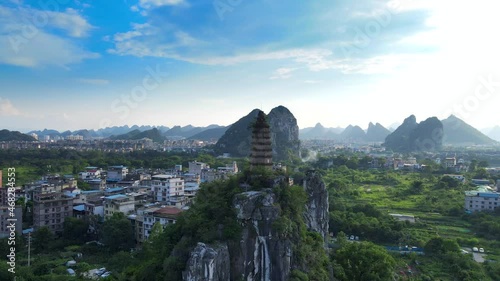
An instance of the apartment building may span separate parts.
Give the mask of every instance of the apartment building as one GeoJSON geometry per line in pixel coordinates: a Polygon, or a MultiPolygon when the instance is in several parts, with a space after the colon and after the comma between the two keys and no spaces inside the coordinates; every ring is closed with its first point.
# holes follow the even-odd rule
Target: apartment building
{"type": "Polygon", "coordinates": [[[45,226],[54,232],[63,232],[63,225],[65,218],[73,216],[73,198],[66,196],[62,193],[36,193],[33,198],[33,225],[35,229],[45,226]]]}
{"type": "Polygon", "coordinates": [[[151,233],[151,231],[156,222],[164,227],[169,224],[176,223],[178,217],[182,212],[182,210],[176,207],[170,206],[161,206],[159,207],[150,207],[143,210],[138,211],[138,215],[134,216],[135,222],[136,236],[137,242],[141,243],[148,239],[151,233]]]}
{"type": "Polygon", "coordinates": [[[488,186],[481,186],[474,190],[465,192],[465,210],[470,212],[483,211],[492,211],[496,209],[500,204],[500,193],[494,191],[488,186]]]}
{"type": "Polygon", "coordinates": [[[154,200],[158,202],[163,202],[167,203],[171,205],[176,205],[179,201],[183,201],[184,195],[184,179],[173,175],[166,175],[158,175],[152,176],[151,186],[154,200]]]}
{"type": "Polygon", "coordinates": [[[114,213],[122,213],[126,215],[131,214],[135,209],[135,204],[134,199],[130,197],[122,194],[117,194],[119,195],[114,195],[108,196],[104,198],[104,217],[107,219],[113,216],[114,213]]]}

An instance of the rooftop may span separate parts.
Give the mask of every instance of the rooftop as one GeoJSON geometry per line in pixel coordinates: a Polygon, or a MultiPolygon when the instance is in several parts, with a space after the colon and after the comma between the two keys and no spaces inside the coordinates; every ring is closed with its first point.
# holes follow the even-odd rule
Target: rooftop
{"type": "Polygon", "coordinates": [[[120,194],[116,195],[115,195],[104,197],[104,199],[110,200],[123,199],[128,198],[128,196],[120,194]]]}

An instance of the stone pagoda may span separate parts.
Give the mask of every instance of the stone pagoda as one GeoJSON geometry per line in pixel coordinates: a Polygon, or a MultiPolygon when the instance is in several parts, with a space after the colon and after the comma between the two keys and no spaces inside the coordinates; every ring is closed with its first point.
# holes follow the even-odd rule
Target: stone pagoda
{"type": "Polygon", "coordinates": [[[257,118],[252,128],[252,144],[250,158],[250,168],[259,167],[265,167],[271,169],[273,168],[272,157],[272,145],[270,127],[269,123],[267,122],[265,112],[259,111],[257,118]]]}

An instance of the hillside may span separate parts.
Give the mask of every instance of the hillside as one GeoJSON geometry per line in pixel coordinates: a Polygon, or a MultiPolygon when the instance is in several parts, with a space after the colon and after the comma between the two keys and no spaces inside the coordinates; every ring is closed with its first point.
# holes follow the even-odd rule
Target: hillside
{"type": "Polygon", "coordinates": [[[365,133],[363,129],[361,127],[357,126],[349,125],[340,135],[340,139],[344,141],[353,142],[363,142],[365,139],[365,133]]]}
{"type": "Polygon", "coordinates": [[[4,129],[5,130],[0,130],[0,141],[36,141],[36,139],[31,136],[24,134],[21,133],[17,131],[11,131],[4,129]]]}
{"type": "Polygon", "coordinates": [[[393,132],[386,137],[384,145],[389,149],[400,152],[421,151],[438,150],[442,147],[443,125],[436,117],[431,117],[420,123],[416,123],[416,117],[412,115],[405,119],[402,125],[400,126],[393,132]]]}
{"type": "Polygon", "coordinates": [[[110,139],[117,140],[137,140],[145,138],[147,138],[151,139],[155,142],[163,142],[164,138],[159,130],[155,128],[153,128],[153,129],[142,132],[137,129],[122,135],[115,136],[111,136],[110,139]]]}
{"type": "Polygon", "coordinates": [[[202,131],[196,134],[189,137],[189,139],[193,139],[205,141],[219,140],[224,134],[228,129],[230,127],[223,126],[221,127],[213,128],[202,131]]]}
{"type": "Polygon", "coordinates": [[[496,141],[487,136],[454,115],[450,115],[449,117],[441,121],[443,125],[444,129],[444,136],[443,143],[450,145],[491,145],[496,143],[496,141]]]}
{"type": "Polygon", "coordinates": [[[376,123],[375,125],[371,122],[370,122],[366,133],[365,140],[369,142],[383,142],[387,136],[392,132],[386,128],[379,123],[376,123]]]}

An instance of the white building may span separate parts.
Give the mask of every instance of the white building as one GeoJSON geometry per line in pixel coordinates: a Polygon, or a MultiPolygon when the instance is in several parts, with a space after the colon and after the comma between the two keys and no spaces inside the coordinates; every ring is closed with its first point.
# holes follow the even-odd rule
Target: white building
{"type": "Polygon", "coordinates": [[[492,211],[498,207],[500,202],[499,197],[500,199],[500,193],[495,192],[488,186],[481,186],[474,190],[465,192],[465,209],[470,212],[481,211],[492,211]]]}
{"type": "Polygon", "coordinates": [[[152,176],[151,185],[154,200],[158,202],[165,202],[171,205],[177,205],[178,202],[183,200],[184,196],[184,179],[173,175],[156,175],[152,176]]]}
{"type": "Polygon", "coordinates": [[[86,167],[84,172],[80,172],[78,177],[83,180],[89,180],[96,179],[100,178],[101,174],[101,169],[100,169],[96,167],[86,167]]]}
{"type": "Polygon", "coordinates": [[[79,135],[69,135],[64,139],[68,140],[73,141],[83,141],[83,136],[79,135]]]}

